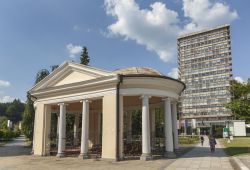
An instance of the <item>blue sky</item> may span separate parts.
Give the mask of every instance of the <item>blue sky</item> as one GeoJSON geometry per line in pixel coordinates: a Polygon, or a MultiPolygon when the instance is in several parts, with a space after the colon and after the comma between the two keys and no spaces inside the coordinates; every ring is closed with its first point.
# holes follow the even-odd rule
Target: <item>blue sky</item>
{"type": "Polygon", "coordinates": [[[233,65],[233,73],[235,77],[240,77],[245,80],[250,76],[250,67],[249,69],[250,57],[249,43],[250,37],[250,13],[249,9],[250,4],[250,0],[162,0],[158,1],[150,0],[100,0],[96,1],[90,0],[36,0],[4,0],[0,2],[0,102],[10,101],[14,98],[19,98],[25,102],[26,96],[26,91],[33,86],[36,74],[39,70],[44,68],[49,69],[51,65],[60,64],[67,60],[74,60],[79,63],[79,46],[87,46],[91,60],[90,65],[96,67],[108,70],[134,66],[151,67],[167,75],[174,76],[176,66],[176,38],[179,34],[194,31],[227,23],[231,24],[233,65]]]}

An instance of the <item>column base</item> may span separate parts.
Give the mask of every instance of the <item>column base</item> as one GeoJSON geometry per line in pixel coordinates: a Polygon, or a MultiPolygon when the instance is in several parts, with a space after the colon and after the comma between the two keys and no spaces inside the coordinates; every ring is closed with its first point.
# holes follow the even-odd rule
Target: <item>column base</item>
{"type": "Polygon", "coordinates": [[[57,153],[56,157],[60,158],[65,157],[65,153],[57,153]]]}
{"type": "Polygon", "coordinates": [[[140,160],[146,161],[150,160],[154,159],[153,158],[151,153],[144,153],[140,156],[140,160]]]}
{"type": "Polygon", "coordinates": [[[84,154],[81,154],[77,157],[83,159],[88,159],[89,157],[90,156],[86,153],[82,153],[84,154]]]}
{"type": "Polygon", "coordinates": [[[178,148],[179,149],[174,149],[174,151],[177,155],[178,154],[180,153],[180,149],[178,148]]]}
{"type": "Polygon", "coordinates": [[[166,151],[164,154],[164,157],[171,159],[172,159],[176,158],[176,154],[174,152],[170,152],[166,151]]]}

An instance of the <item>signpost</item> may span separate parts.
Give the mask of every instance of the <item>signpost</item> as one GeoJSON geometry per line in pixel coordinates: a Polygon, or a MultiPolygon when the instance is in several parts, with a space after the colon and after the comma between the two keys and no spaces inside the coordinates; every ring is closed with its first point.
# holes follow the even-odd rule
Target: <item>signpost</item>
{"type": "Polygon", "coordinates": [[[223,128],[223,138],[225,138],[229,137],[229,128],[225,128],[227,127],[223,128]]]}

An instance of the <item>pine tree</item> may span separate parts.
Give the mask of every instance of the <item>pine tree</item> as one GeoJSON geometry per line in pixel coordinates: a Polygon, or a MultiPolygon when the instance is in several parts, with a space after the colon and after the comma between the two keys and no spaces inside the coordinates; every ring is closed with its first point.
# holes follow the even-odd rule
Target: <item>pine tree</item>
{"type": "Polygon", "coordinates": [[[87,47],[84,46],[82,50],[80,59],[80,63],[84,65],[89,65],[90,59],[88,53],[87,47]]]}

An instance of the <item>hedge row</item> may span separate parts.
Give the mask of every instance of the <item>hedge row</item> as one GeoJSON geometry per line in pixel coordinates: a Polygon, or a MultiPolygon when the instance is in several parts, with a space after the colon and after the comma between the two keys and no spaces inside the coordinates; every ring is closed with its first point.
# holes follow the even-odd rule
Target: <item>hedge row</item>
{"type": "Polygon", "coordinates": [[[0,140],[4,141],[5,140],[9,140],[13,138],[15,138],[19,136],[20,136],[21,132],[18,130],[19,131],[13,130],[0,129],[0,140]]]}
{"type": "Polygon", "coordinates": [[[198,140],[199,142],[199,136],[195,135],[191,136],[179,136],[179,143],[182,144],[193,144],[197,142],[198,140]]]}

